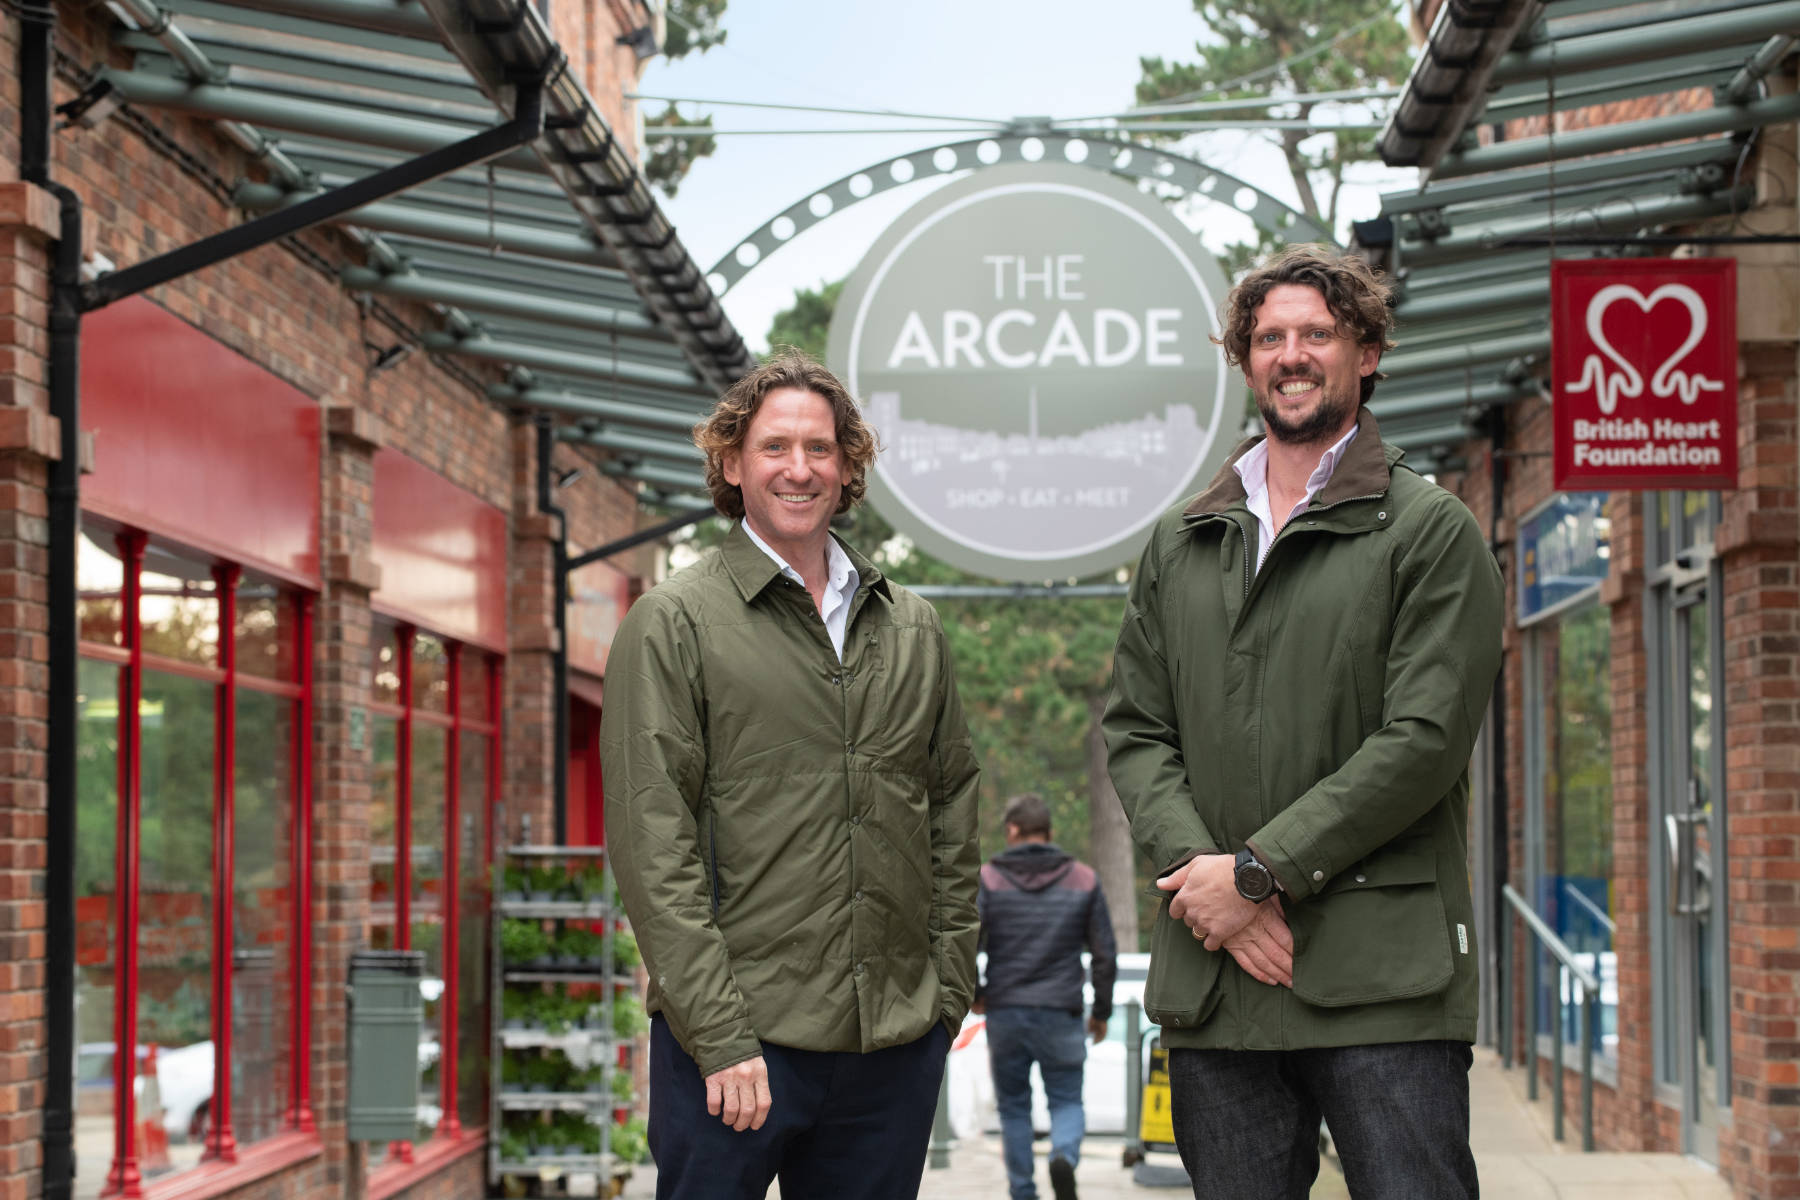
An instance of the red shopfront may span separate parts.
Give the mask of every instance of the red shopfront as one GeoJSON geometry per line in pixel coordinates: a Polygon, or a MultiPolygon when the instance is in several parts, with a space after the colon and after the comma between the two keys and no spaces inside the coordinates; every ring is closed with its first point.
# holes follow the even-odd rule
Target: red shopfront
{"type": "Polygon", "coordinates": [[[568,842],[572,845],[605,845],[604,804],[599,747],[599,723],[603,699],[603,683],[611,641],[635,594],[635,578],[604,560],[584,567],[569,575],[568,614],[569,715],[568,842]]]}
{"type": "Polygon", "coordinates": [[[313,1033],[295,983],[310,978],[311,646],[320,557],[320,410],[311,398],[147,301],[133,299],[88,318],[83,346],[83,427],[95,437],[95,471],[84,480],[79,572],[80,677],[78,762],[76,1195],[139,1194],[163,1177],[222,1173],[252,1155],[267,1164],[317,1153],[307,1061],[313,1033]]]}
{"type": "Polygon", "coordinates": [[[372,562],[380,581],[362,602],[324,604],[324,496],[333,488],[320,402],[148,301],[133,299],[93,315],[83,337],[83,428],[94,435],[96,471],[84,480],[79,573],[80,678],[78,759],[76,1196],[208,1196],[338,1149],[323,1145],[342,1129],[315,1118],[314,1089],[341,1087],[342,990],[319,982],[336,976],[342,914],[351,914],[351,942],[419,950],[425,957],[419,1136],[412,1142],[371,1149],[365,1194],[387,1197],[480,1147],[486,1120],[487,870],[500,777],[509,533],[504,511],[392,447],[372,451],[361,527],[332,527],[332,551],[372,562]],[[314,671],[352,679],[348,722],[319,724],[328,743],[314,746],[314,671]],[[367,763],[366,788],[345,783],[344,761],[367,763]]]}

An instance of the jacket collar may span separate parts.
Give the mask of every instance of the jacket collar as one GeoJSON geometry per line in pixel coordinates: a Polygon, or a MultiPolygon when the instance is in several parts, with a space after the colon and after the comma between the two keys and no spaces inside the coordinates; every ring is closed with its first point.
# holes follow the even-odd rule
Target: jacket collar
{"type": "MultiPolygon", "coordinates": [[[[734,523],[719,551],[726,570],[746,603],[751,601],[782,575],[780,569],[771,557],[758,547],[745,530],[741,518],[734,523]]],[[[845,552],[858,573],[860,590],[866,589],[889,598],[889,585],[879,569],[856,549],[834,533],[830,534],[845,552]]]]}
{"type": "MultiPolygon", "coordinates": [[[[1381,441],[1377,419],[1365,404],[1358,411],[1359,431],[1326,484],[1314,498],[1313,507],[1328,506],[1344,500],[1384,495],[1388,488],[1392,467],[1404,456],[1404,452],[1381,441]]],[[[1188,519],[1221,512],[1246,501],[1246,491],[1233,465],[1264,438],[1260,435],[1245,439],[1234,448],[1227,461],[1205,489],[1188,505],[1183,514],[1188,519]]]]}

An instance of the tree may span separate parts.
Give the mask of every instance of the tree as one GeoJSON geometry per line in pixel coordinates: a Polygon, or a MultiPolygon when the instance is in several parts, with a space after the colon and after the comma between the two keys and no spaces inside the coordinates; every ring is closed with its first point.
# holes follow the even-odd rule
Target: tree
{"type": "MultiPolygon", "coordinates": [[[[668,0],[665,10],[666,25],[661,52],[671,62],[693,53],[702,53],[725,42],[728,33],[721,27],[728,0],[668,0]]],[[[712,137],[650,136],[645,143],[644,177],[671,198],[696,161],[715,152],[717,140],[712,137]]],[[[712,117],[684,118],[671,102],[660,114],[646,115],[645,124],[654,126],[711,127],[712,117]]]]}
{"type": "MultiPolygon", "coordinates": [[[[998,816],[1006,799],[1025,790],[1040,793],[1050,805],[1056,842],[1096,866],[1108,899],[1115,935],[1122,950],[1135,950],[1138,944],[1136,861],[1124,816],[1107,774],[1097,724],[1110,686],[1112,655],[1123,607],[1118,599],[1049,599],[1025,601],[958,598],[937,601],[956,666],[959,689],[982,771],[983,855],[1004,847],[998,816]]],[[[902,585],[991,583],[926,555],[866,505],[842,521],[847,536],[902,585]]],[[[773,317],[768,339],[771,346],[790,346],[823,359],[830,321],[843,280],[796,292],[794,304],[773,317]]]]}
{"type": "MultiPolygon", "coordinates": [[[[1135,94],[1140,105],[1246,98],[1259,100],[1396,86],[1403,81],[1412,63],[1408,38],[1392,0],[1193,0],[1194,7],[1211,36],[1197,43],[1194,62],[1167,62],[1159,57],[1140,59],[1142,74],[1135,94]]],[[[1303,211],[1326,228],[1334,228],[1346,166],[1373,158],[1378,126],[1365,129],[1309,133],[1303,129],[1268,130],[1267,135],[1283,153],[1303,211]]],[[[1287,104],[1283,117],[1306,120],[1319,106],[1319,101],[1296,99],[1287,104]]],[[[1169,113],[1166,119],[1181,120],[1181,114],[1169,113]]]]}

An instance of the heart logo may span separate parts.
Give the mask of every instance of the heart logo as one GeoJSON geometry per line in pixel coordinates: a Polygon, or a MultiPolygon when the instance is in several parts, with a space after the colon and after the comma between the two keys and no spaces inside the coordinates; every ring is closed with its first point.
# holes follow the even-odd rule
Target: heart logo
{"type": "Polygon", "coordinates": [[[1592,342],[1618,370],[1610,374],[1599,356],[1589,355],[1584,363],[1580,379],[1565,388],[1569,393],[1593,390],[1600,413],[1611,416],[1621,396],[1636,398],[1644,393],[1644,381],[1640,372],[1610,343],[1601,326],[1607,309],[1620,300],[1631,300],[1645,316],[1663,300],[1676,300],[1685,306],[1691,321],[1686,339],[1658,366],[1650,381],[1651,395],[1661,398],[1676,396],[1686,405],[1695,403],[1701,391],[1722,391],[1725,384],[1699,374],[1679,371],[1675,369],[1701,341],[1709,325],[1708,312],[1699,294],[1686,284],[1663,284],[1646,296],[1636,288],[1626,284],[1611,284],[1599,290],[1588,303],[1585,325],[1592,342]]]}

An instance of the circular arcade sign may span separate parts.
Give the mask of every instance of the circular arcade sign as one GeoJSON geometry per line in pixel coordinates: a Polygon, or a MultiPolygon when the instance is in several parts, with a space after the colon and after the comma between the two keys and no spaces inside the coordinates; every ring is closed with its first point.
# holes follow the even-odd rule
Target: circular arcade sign
{"type": "Polygon", "coordinates": [[[1212,337],[1227,283],[1210,254],[1158,201],[1113,178],[1076,166],[1033,164],[987,169],[930,194],[886,230],[846,283],[831,324],[828,360],[862,402],[885,447],[870,475],[869,497],[885,516],[929,553],[972,572],[1021,582],[1091,574],[1131,560],[1156,517],[1220,468],[1236,425],[1227,418],[1228,369],[1212,337]]]}

